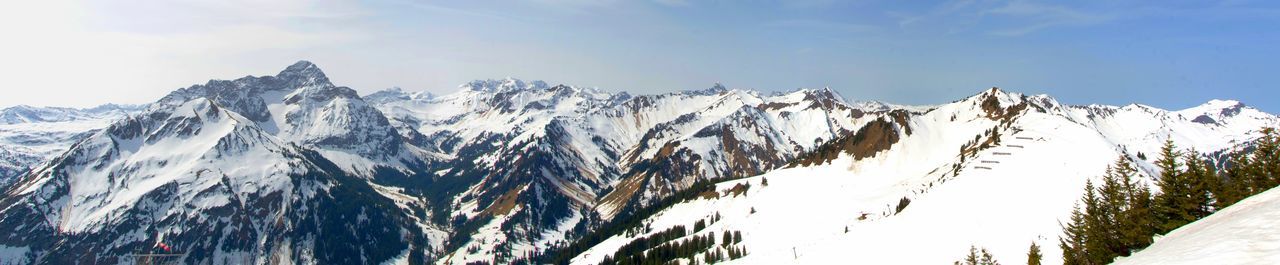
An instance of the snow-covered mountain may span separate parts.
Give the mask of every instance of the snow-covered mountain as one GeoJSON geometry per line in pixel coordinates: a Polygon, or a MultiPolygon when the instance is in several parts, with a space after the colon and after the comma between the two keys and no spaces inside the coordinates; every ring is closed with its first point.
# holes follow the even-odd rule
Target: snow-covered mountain
{"type": "Polygon", "coordinates": [[[188,253],[185,262],[239,264],[289,260],[305,263],[358,263],[394,260],[424,259],[423,255],[438,252],[441,232],[423,220],[422,201],[370,182],[379,177],[406,178],[409,167],[420,167],[426,153],[403,143],[379,112],[363,103],[352,89],[333,86],[313,64],[303,61],[284,70],[279,75],[214,81],[179,90],[148,106],[142,113],[124,118],[74,144],[69,150],[17,180],[0,201],[0,245],[6,245],[5,259],[44,264],[116,262],[127,255],[152,252],[152,246],[163,243],[188,253]]]}
{"type": "Polygon", "coordinates": [[[476,229],[469,240],[452,242],[461,246],[445,260],[458,263],[491,259],[493,255],[515,257],[561,244],[624,211],[634,209],[688,187],[696,181],[755,175],[780,166],[792,157],[851,129],[855,124],[848,118],[864,114],[828,89],[795,91],[766,96],[754,91],[730,90],[718,84],[708,89],[635,97],[625,93],[609,93],[594,89],[509,79],[479,80],[462,85],[457,93],[437,96],[391,89],[371,95],[396,126],[415,135],[403,135],[423,148],[455,158],[437,174],[463,183],[450,197],[454,220],[476,229]]]}
{"type": "MultiPolygon", "coordinates": [[[[769,94],[721,86],[655,95],[641,95],[510,78],[472,81],[442,95],[393,88],[362,96],[350,88],[334,85],[316,65],[302,60],[275,75],[211,81],[174,91],[135,114],[95,119],[101,129],[49,146],[62,148],[17,179],[0,200],[0,232],[0,260],[24,263],[109,263],[124,255],[146,252],[161,242],[185,254],[187,263],[244,264],[288,260],[300,263],[507,263],[557,250],[589,237],[607,238],[572,260],[576,263],[597,263],[635,237],[720,215],[697,235],[740,231],[748,263],[820,261],[847,255],[852,248],[872,261],[950,262],[972,244],[985,246],[1000,256],[1020,254],[1033,239],[1048,247],[1056,238],[1059,219],[1069,212],[1087,176],[1096,176],[1119,155],[1148,160],[1166,137],[1205,153],[1241,149],[1263,126],[1280,124],[1280,119],[1234,101],[1216,101],[1178,112],[1142,106],[1066,106],[1045,95],[1029,96],[992,89],[959,101],[935,106],[901,106],[876,102],[850,102],[830,89],[805,89],[769,94]],[[650,215],[650,210],[710,181],[718,188],[650,215]],[[617,234],[599,234],[616,220],[643,218],[647,226],[617,234]],[[956,249],[955,254],[912,255],[905,259],[887,259],[904,253],[896,248],[956,249]],[[921,242],[917,239],[941,234],[949,236],[921,242]]],[[[23,120],[49,121],[74,115],[23,115],[23,120]]],[[[1055,249],[1045,248],[1047,257],[1056,258],[1055,249]]],[[[1148,161],[1139,164],[1153,173],[1148,161]]]]}
{"type": "Polygon", "coordinates": [[[0,205],[3,210],[1,244],[19,249],[4,258],[29,263],[86,263],[113,262],[130,254],[150,253],[152,246],[163,243],[188,252],[187,261],[239,264],[264,263],[274,259],[324,263],[347,263],[408,257],[426,247],[422,231],[391,199],[382,196],[357,176],[348,175],[320,155],[274,137],[251,120],[203,97],[168,107],[155,107],[141,114],[117,122],[82,141],[51,162],[20,179],[6,193],[0,205]]]}
{"type": "Polygon", "coordinates": [[[97,107],[84,109],[49,107],[15,106],[0,110],[0,188],[4,187],[21,173],[65,151],[75,142],[97,130],[107,126],[110,122],[141,110],[142,106],[106,104],[97,107]]]}
{"type": "MultiPolygon", "coordinates": [[[[1014,260],[1023,258],[1031,241],[1043,246],[1055,246],[1061,230],[1058,222],[1065,219],[1083,191],[1085,180],[1103,175],[1106,166],[1122,156],[1141,161],[1138,152],[1153,153],[1166,138],[1205,152],[1229,149],[1258,136],[1258,127],[1278,125],[1276,117],[1239,104],[1216,101],[1183,111],[1171,112],[1148,107],[1064,106],[1048,96],[1028,96],[992,89],[964,100],[907,113],[903,119],[887,115],[863,117],[873,120],[856,133],[830,142],[831,148],[799,158],[795,167],[776,170],[758,176],[716,184],[714,193],[707,192],[645,218],[640,227],[612,236],[574,258],[573,263],[594,264],[608,258],[620,259],[618,250],[630,242],[681,226],[691,229],[698,221],[714,220],[700,230],[689,230],[683,239],[734,232],[742,234],[741,242],[707,248],[720,253],[743,246],[749,253],[736,262],[749,264],[822,263],[836,260],[866,263],[944,264],[960,258],[971,245],[984,246],[999,259],[1014,260]],[[1215,114],[1213,123],[1197,117],[1215,114]]],[[[1047,264],[1061,263],[1058,248],[1044,247],[1047,264]]]]}
{"type": "Polygon", "coordinates": [[[53,107],[37,107],[22,105],[0,109],[0,124],[9,125],[15,124],[46,123],[68,122],[86,120],[98,120],[116,118],[136,112],[140,110],[142,106],[134,105],[105,104],[96,107],[79,109],[75,108],[53,107]]]}

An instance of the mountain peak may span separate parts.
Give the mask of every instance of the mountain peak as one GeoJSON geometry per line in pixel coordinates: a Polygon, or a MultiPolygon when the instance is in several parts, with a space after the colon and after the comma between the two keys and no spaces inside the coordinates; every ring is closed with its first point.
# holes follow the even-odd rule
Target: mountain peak
{"type": "Polygon", "coordinates": [[[285,69],[285,71],[298,71],[313,68],[318,68],[315,64],[309,61],[305,60],[298,60],[300,61],[296,62],[285,69]]]}
{"type": "Polygon", "coordinates": [[[722,83],[716,82],[710,87],[705,89],[688,91],[689,94],[700,95],[713,95],[729,91],[722,83]]]}
{"type": "Polygon", "coordinates": [[[462,85],[459,87],[465,90],[483,92],[504,92],[524,90],[545,90],[550,87],[546,82],[539,80],[529,81],[527,82],[520,79],[509,77],[497,80],[493,79],[479,80],[475,80],[462,85]]]}
{"type": "Polygon", "coordinates": [[[314,84],[319,83],[326,84],[330,83],[327,77],[320,68],[310,61],[302,60],[289,66],[280,72],[276,77],[284,79],[303,81],[303,83],[310,83],[314,84]]]}
{"type": "Polygon", "coordinates": [[[1184,116],[1191,117],[1195,117],[1201,120],[1206,120],[1203,118],[1198,117],[1200,116],[1211,116],[1220,118],[1231,117],[1240,113],[1241,111],[1250,107],[1239,101],[1235,100],[1230,100],[1214,99],[1200,105],[1182,110],[1177,112],[1184,116]]]}
{"type": "Polygon", "coordinates": [[[1236,100],[1231,100],[1213,99],[1201,105],[1201,106],[1210,107],[1217,109],[1233,108],[1248,107],[1241,102],[1236,100]]]}

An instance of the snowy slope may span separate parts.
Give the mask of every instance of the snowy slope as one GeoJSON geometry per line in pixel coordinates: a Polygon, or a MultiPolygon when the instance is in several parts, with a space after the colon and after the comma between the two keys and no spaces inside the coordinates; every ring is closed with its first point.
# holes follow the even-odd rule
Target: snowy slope
{"type": "Polygon", "coordinates": [[[1129,257],[1119,257],[1114,264],[1272,264],[1280,259],[1280,236],[1275,232],[1280,229],[1275,221],[1280,220],[1280,189],[1273,189],[1250,197],[1200,220],[1183,226],[1156,240],[1153,244],[1129,257]]]}
{"type": "MultiPolygon", "coordinates": [[[[749,255],[732,263],[757,264],[817,264],[835,262],[925,264],[951,262],[963,256],[971,244],[988,248],[998,259],[1017,260],[1025,256],[1026,247],[1033,241],[1042,246],[1054,246],[1060,231],[1059,220],[1064,220],[1081,193],[1086,180],[1101,175],[1109,164],[1122,155],[1136,159],[1125,147],[1155,145],[1164,138],[1127,138],[1108,131],[1074,113],[1076,107],[1064,107],[1046,96],[1022,96],[993,89],[968,99],[932,107],[893,127],[902,137],[887,149],[860,160],[845,152],[827,163],[777,170],[759,176],[717,184],[720,197],[680,203],[646,219],[649,228],[640,236],[678,225],[691,226],[695,221],[719,214],[724,218],[697,234],[741,231],[749,255]],[[976,139],[983,143],[992,136],[984,131],[994,128],[1001,136],[998,144],[961,154],[976,139]],[[744,195],[731,195],[730,190],[739,184],[751,184],[744,195]],[[905,197],[909,201],[900,213],[895,209],[905,197]],[[768,178],[769,186],[761,185],[768,178]]],[[[574,263],[595,264],[636,236],[616,235],[575,258],[574,263]]],[[[1180,120],[1120,111],[1110,118],[1092,118],[1119,124],[1145,122],[1178,124],[1180,120]]],[[[1044,248],[1047,264],[1060,262],[1057,248],[1044,248]]],[[[1207,143],[1200,148],[1229,148],[1229,142],[1207,143]]],[[[1243,137],[1229,134],[1246,130],[1203,130],[1225,132],[1219,138],[1243,137]]]]}
{"type": "Polygon", "coordinates": [[[4,187],[19,174],[48,160],[68,149],[75,142],[118,119],[141,110],[141,106],[107,104],[98,107],[82,109],[47,107],[16,106],[0,110],[0,188],[4,187]]]}

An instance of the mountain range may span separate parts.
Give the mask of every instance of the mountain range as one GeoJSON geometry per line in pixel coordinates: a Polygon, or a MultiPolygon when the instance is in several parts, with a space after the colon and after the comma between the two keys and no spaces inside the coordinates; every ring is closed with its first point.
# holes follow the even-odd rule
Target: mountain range
{"type": "MultiPolygon", "coordinates": [[[[506,264],[568,256],[562,262],[599,264],[640,237],[655,235],[679,226],[698,227],[687,237],[740,233],[731,248],[746,249],[738,263],[816,263],[853,258],[866,263],[950,263],[967,247],[979,243],[1000,257],[1019,257],[1029,241],[1052,247],[1057,241],[1060,221],[1066,218],[1088,180],[1101,175],[1116,157],[1131,159],[1148,176],[1158,175],[1154,155],[1166,139],[1206,154],[1208,160],[1223,164],[1226,154],[1249,148],[1261,128],[1280,125],[1280,118],[1232,100],[1216,100],[1185,110],[1170,111],[1148,106],[1064,105],[1048,95],[1025,95],[992,88],[953,102],[926,106],[904,106],[869,101],[853,103],[829,88],[770,93],[721,86],[649,96],[510,78],[472,81],[445,95],[389,89],[361,96],[351,88],[334,85],[316,65],[301,60],[273,76],[218,80],[179,89],[154,102],[138,106],[108,105],[90,109],[11,107],[0,112],[0,254],[0,263],[55,264],[122,262],[164,244],[192,264],[302,263],[307,264],[506,264]],[[921,253],[921,249],[955,249],[957,253],[921,253]],[[616,229],[629,221],[642,225],[616,229]]],[[[1062,255],[1045,247],[1049,263],[1062,255]]]]}

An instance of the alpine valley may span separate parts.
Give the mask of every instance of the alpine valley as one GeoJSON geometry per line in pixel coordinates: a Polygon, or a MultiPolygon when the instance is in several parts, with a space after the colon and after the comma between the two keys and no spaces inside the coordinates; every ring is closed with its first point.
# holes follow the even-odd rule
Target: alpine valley
{"type": "MultiPolygon", "coordinates": [[[[1045,264],[1062,263],[1059,239],[1088,182],[1096,182],[1119,157],[1133,162],[1142,183],[1155,183],[1161,171],[1155,162],[1167,139],[1215,165],[1228,165],[1231,154],[1251,149],[1265,127],[1280,127],[1280,118],[1232,100],[1215,100],[1182,111],[1144,106],[1064,105],[1048,95],[1027,95],[990,88],[947,104],[910,106],[848,100],[830,89],[801,89],[777,94],[715,86],[648,96],[514,79],[472,81],[445,95],[389,89],[366,95],[332,83],[316,65],[301,60],[273,76],[218,80],[179,89],[154,102],[139,106],[107,105],[89,109],[10,107],[0,112],[0,264],[113,264],[127,262],[162,246],[188,264],[593,264],[618,262],[621,254],[648,250],[651,255],[682,243],[674,263],[826,264],[836,260],[875,264],[936,264],[953,262],[972,246],[981,246],[997,259],[1020,260],[1032,241],[1043,247],[1045,264]]],[[[1275,190],[1221,211],[1244,219],[1214,215],[1202,221],[1228,224],[1270,219],[1249,209],[1275,209],[1275,190]]],[[[1180,229],[1156,241],[1151,250],[1173,253],[1196,246],[1196,230],[1180,229]]],[[[1138,253],[1125,262],[1162,262],[1160,253],[1138,253]]],[[[1275,229],[1257,230],[1274,243],[1275,229]]],[[[1214,227],[1197,222],[1186,227],[1214,227]]]]}

